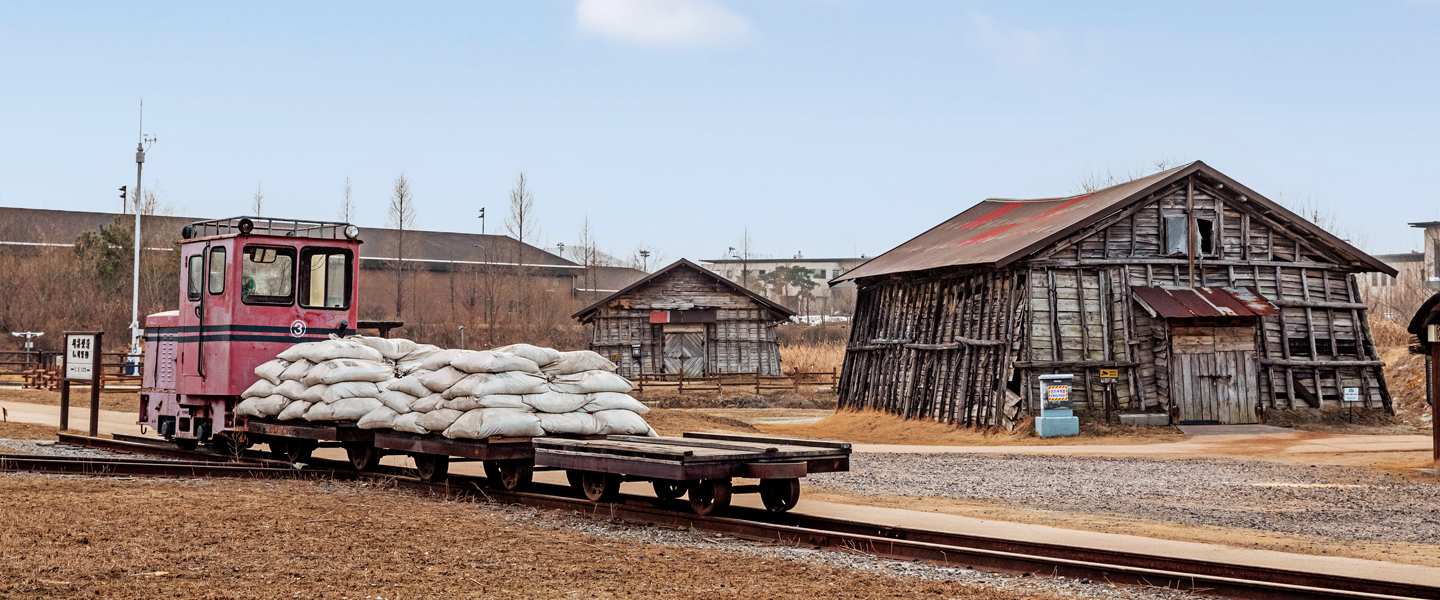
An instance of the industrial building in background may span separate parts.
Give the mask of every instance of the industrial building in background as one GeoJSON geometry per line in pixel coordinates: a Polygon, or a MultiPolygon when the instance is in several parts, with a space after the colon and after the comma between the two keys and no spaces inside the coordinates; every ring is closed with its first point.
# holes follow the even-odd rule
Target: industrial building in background
{"type": "Polygon", "coordinates": [[[1167,415],[1182,423],[1255,423],[1270,409],[1347,406],[1393,409],[1356,281],[1360,273],[1396,275],[1398,271],[1199,161],[1090,193],[1038,200],[987,200],[834,280],[858,285],[857,307],[838,391],[842,408],[869,408],[956,424],[1006,427],[1040,407],[1039,375],[1074,373],[1073,408],[1093,416],[1104,410],[1167,415]]]}

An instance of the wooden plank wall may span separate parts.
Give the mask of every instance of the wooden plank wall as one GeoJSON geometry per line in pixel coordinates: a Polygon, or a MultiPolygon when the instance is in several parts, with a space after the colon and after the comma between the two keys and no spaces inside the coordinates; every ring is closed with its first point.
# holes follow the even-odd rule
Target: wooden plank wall
{"type": "Polygon", "coordinates": [[[877,409],[902,415],[961,425],[1012,426],[1020,410],[1020,397],[1006,388],[1012,378],[1015,350],[1023,336],[1025,274],[1022,270],[991,271],[949,274],[918,279],[892,279],[861,287],[838,392],[840,407],[877,409]]]}
{"type": "Polygon", "coordinates": [[[591,350],[606,356],[620,355],[620,374],[627,376],[636,376],[642,366],[631,358],[631,344],[641,344],[646,350],[643,367],[646,374],[663,372],[663,325],[649,323],[651,310],[716,309],[716,323],[707,324],[707,367],[710,372],[759,372],[766,375],[779,375],[782,371],[779,348],[774,329],[785,317],[707,275],[683,268],[678,268],[602,306],[590,321],[592,332],[591,350]]]}

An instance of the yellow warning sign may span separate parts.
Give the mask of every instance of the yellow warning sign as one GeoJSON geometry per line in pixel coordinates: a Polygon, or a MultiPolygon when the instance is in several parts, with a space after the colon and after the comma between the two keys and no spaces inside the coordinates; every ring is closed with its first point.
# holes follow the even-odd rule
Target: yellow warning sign
{"type": "Polygon", "coordinates": [[[1114,379],[1118,378],[1118,369],[1099,369],[1099,378],[1107,378],[1114,379]]]}

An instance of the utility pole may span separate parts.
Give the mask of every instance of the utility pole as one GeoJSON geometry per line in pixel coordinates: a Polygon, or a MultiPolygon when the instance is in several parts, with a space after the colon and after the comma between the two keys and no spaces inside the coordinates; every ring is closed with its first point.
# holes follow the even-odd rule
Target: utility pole
{"type": "Polygon", "coordinates": [[[479,214],[478,218],[481,220],[482,226],[482,236],[485,235],[485,208],[481,207],[479,210],[479,214]]]}
{"type": "Polygon", "coordinates": [[[155,138],[151,137],[147,140],[143,133],[143,98],[140,105],[140,139],[137,145],[136,157],[137,171],[137,181],[134,194],[135,204],[135,228],[133,242],[134,249],[133,264],[132,310],[130,358],[137,359],[143,354],[140,337],[140,325],[138,319],[138,294],[140,270],[141,236],[141,212],[142,192],[141,181],[145,152],[144,144],[148,141],[153,145],[155,138]]]}
{"type": "Polygon", "coordinates": [[[640,250],[639,253],[642,258],[642,271],[648,273],[648,256],[650,255],[650,251],[646,250],[640,250]]]}

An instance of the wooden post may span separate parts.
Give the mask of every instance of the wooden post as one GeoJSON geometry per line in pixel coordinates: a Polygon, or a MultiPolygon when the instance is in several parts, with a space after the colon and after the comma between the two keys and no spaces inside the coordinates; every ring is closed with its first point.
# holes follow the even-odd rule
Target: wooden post
{"type": "Polygon", "coordinates": [[[62,378],[60,382],[61,402],[60,407],[59,428],[61,432],[68,431],[70,395],[70,382],[62,378]]]}
{"type": "Polygon", "coordinates": [[[99,405],[101,388],[103,384],[102,377],[103,368],[102,363],[103,359],[98,350],[104,346],[101,345],[103,333],[97,333],[95,345],[96,349],[96,359],[92,373],[90,393],[89,428],[89,436],[98,438],[99,405]]]}
{"type": "Polygon", "coordinates": [[[1440,365],[1440,343],[1431,340],[1431,358],[1429,383],[1431,387],[1432,437],[1432,459],[1440,465],[1440,410],[1436,410],[1440,405],[1440,373],[1436,373],[1436,367],[1440,365]]]}

